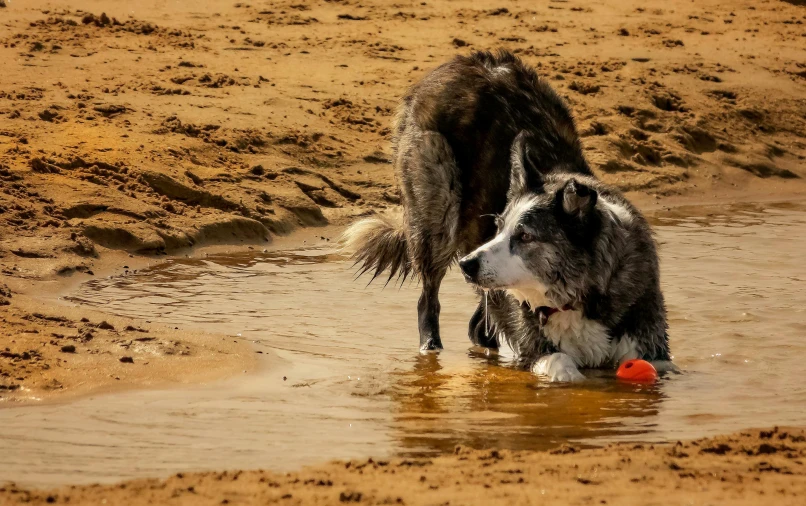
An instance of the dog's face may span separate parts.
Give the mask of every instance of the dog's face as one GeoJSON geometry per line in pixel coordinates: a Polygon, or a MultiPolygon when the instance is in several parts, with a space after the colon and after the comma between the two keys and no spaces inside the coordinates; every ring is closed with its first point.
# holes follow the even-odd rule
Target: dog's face
{"type": "Polygon", "coordinates": [[[593,247],[598,220],[596,205],[598,193],[583,182],[584,178],[569,176],[539,176],[523,174],[523,166],[513,161],[509,200],[504,213],[497,218],[498,230],[494,238],[460,260],[460,266],[467,281],[486,289],[509,289],[514,295],[525,294],[523,298],[535,303],[561,306],[573,302],[585,288],[588,266],[592,264],[593,247]]]}

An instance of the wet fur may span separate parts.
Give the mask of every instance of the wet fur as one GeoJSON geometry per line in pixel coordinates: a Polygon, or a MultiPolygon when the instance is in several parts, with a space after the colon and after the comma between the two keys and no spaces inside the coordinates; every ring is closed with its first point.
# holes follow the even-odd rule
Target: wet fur
{"type": "MultiPolygon", "coordinates": [[[[457,57],[429,73],[404,96],[397,116],[393,142],[395,168],[400,183],[404,215],[400,223],[373,218],[356,223],[345,233],[346,250],[352,251],[362,270],[378,276],[386,270],[388,278],[416,276],[422,281],[422,293],[418,302],[418,324],[421,350],[440,349],[438,289],[448,268],[459,258],[468,254],[497,235],[496,216],[510,212],[538,189],[546,189],[546,182],[562,184],[577,176],[596,188],[614,210],[601,209],[612,216],[626,211],[637,219],[632,226],[647,246],[625,261],[613,256],[610,242],[624,239],[609,235],[610,224],[592,232],[578,258],[585,262],[575,266],[573,258],[559,258],[560,264],[583,270],[591,279],[579,286],[562,288],[577,296],[586,319],[601,322],[613,340],[630,333],[642,358],[669,359],[665,338],[665,311],[657,282],[657,258],[646,221],[618,194],[595,180],[585,159],[570,110],[552,88],[510,52],[479,52],[457,57]],[[653,289],[639,296],[640,309],[635,307],[635,287],[618,267],[637,262],[653,289]],[[633,318],[638,310],[650,310],[656,319],[652,324],[633,318]],[[522,165],[517,172],[510,170],[513,163],[522,165]],[[520,179],[510,180],[516,172],[520,179]]],[[[497,289],[490,292],[489,311],[495,331],[486,333],[484,306],[481,302],[470,321],[469,336],[476,345],[496,347],[503,338],[518,352],[518,361],[525,367],[536,368],[541,359],[563,348],[546,336],[534,313],[511,293],[497,289]]],[[[566,363],[563,358],[551,362],[566,363]]]]}
{"type": "MultiPolygon", "coordinates": [[[[514,195],[502,218],[498,236],[461,260],[479,262],[478,267],[472,269],[471,281],[491,290],[489,308],[494,333],[508,342],[524,367],[539,368],[540,358],[560,353],[572,359],[563,363],[562,368],[616,366],[625,360],[639,358],[656,362],[663,368],[669,368],[669,355],[665,306],[660,288],[658,259],[650,228],[643,216],[617,192],[592,177],[565,173],[549,173],[542,176],[540,184],[522,189],[520,195],[514,195]],[[554,313],[542,327],[537,309],[544,306],[558,308],[569,306],[573,309],[554,313]],[[535,238],[530,244],[517,244],[517,236],[525,230],[535,238]],[[498,245],[504,243],[508,246],[503,252],[498,245]],[[512,270],[512,265],[519,265],[517,272],[512,270]]],[[[564,370],[559,375],[574,373],[564,370]]]]}

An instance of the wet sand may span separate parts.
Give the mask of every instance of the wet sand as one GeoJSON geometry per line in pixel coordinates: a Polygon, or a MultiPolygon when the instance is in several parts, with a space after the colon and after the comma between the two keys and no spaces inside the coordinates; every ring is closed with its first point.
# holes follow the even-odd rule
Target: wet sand
{"type": "Polygon", "coordinates": [[[748,430],[732,435],[663,445],[621,444],[593,450],[582,450],[569,446],[550,452],[477,451],[457,447],[452,455],[428,459],[356,460],[326,464],[291,473],[244,471],[181,473],[165,480],[138,480],[111,486],[82,486],[43,491],[21,489],[13,485],[0,486],[0,500],[7,504],[109,504],[244,505],[271,504],[314,505],[355,503],[377,505],[489,504],[494,505],[560,504],[579,505],[609,504],[644,506],[676,504],[713,504],[754,505],[766,502],[783,505],[801,505],[806,494],[806,433],[801,429],[748,430]]]}
{"type": "Polygon", "coordinates": [[[3,333],[0,350],[0,406],[71,400],[89,394],[114,392],[134,388],[154,388],[202,383],[249,372],[257,365],[248,344],[230,337],[205,333],[203,329],[190,330],[116,317],[100,311],[70,308],[53,300],[47,293],[39,292],[35,297],[19,294],[14,295],[12,305],[6,307],[0,320],[3,333]]]}

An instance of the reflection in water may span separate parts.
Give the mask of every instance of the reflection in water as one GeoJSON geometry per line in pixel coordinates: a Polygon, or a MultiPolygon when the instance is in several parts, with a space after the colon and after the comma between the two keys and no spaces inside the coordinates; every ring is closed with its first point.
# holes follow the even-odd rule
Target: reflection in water
{"type": "Polygon", "coordinates": [[[417,358],[411,370],[397,372],[392,397],[395,402],[395,424],[404,453],[414,455],[431,452],[451,452],[457,444],[478,448],[533,449],[548,449],[565,442],[633,433],[637,435],[648,430],[635,419],[657,415],[662,393],[658,387],[633,385],[613,381],[612,377],[594,378],[582,386],[539,384],[530,373],[509,367],[493,359],[483,361],[464,373],[443,371],[438,355],[424,355],[417,358]],[[629,430],[623,422],[629,418],[636,427],[629,430]]]}
{"type": "Polygon", "coordinates": [[[5,462],[0,478],[40,484],[103,481],[196,469],[264,467],[286,469],[327,459],[389,454],[421,455],[452,451],[455,445],[543,450],[567,442],[592,446],[615,440],[664,440],[694,437],[761,425],[806,423],[806,386],[803,382],[806,330],[803,252],[806,247],[806,207],[789,205],[677,210],[653,216],[661,251],[663,284],[670,312],[672,350],[683,374],[664,377],[655,386],[635,386],[616,382],[611,371],[587,371],[590,380],[578,385],[547,385],[528,373],[511,368],[506,350],[491,356],[467,348],[466,325],[475,304],[474,295],[455,272],[446,278],[441,292],[443,337],[447,350],[439,355],[417,355],[416,286],[383,289],[353,281],[350,264],[332,255],[328,242],[294,251],[269,251],[171,261],[131,276],[96,280],[84,285],[67,300],[136,319],[197,328],[251,340],[267,364],[259,373],[203,387],[99,396],[67,404],[0,410],[0,444],[5,462]]]}

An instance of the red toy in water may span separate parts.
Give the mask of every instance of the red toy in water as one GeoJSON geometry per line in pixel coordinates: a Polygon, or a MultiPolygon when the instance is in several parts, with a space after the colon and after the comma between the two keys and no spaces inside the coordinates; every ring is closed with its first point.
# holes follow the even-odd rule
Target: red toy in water
{"type": "Polygon", "coordinates": [[[629,360],[621,364],[616,373],[617,378],[628,381],[652,383],[658,379],[658,373],[652,364],[644,360],[636,359],[632,360],[629,360]]]}

